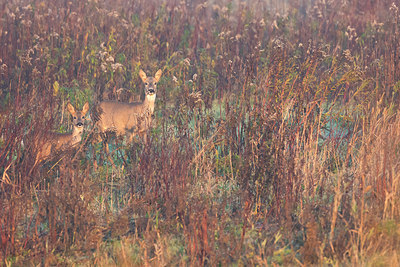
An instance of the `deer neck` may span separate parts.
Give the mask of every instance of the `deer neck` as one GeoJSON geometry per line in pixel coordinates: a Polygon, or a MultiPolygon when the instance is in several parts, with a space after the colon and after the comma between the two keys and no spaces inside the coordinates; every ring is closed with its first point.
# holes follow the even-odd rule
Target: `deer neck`
{"type": "Polygon", "coordinates": [[[145,108],[149,110],[152,115],[154,112],[154,108],[155,104],[156,94],[152,94],[154,95],[146,95],[145,97],[144,104],[145,108]]]}
{"type": "Polygon", "coordinates": [[[81,140],[82,139],[83,127],[79,127],[75,126],[73,127],[72,138],[71,143],[74,144],[79,143],[81,140]]]}

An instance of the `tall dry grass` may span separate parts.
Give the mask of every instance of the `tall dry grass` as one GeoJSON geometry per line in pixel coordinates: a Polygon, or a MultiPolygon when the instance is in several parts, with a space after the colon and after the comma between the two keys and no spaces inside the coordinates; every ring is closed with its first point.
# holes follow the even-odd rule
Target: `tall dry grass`
{"type": "Polygon", "coordinates": [[[398,114],[399,64],[398,56],[399,18],[398,4],[387,1],[213,1],[39,1],[17,0],[1,2],[0,47],[0,174],[0,258],[4,265],[149,265],[311,265],[398,265],[399,240],[398,177],[399,118],[398,114]],[[92,125],[87,124],[84,141],[76,148],[58,152],[38,168],[34,168],[35,138],[45,138],[49,131],[66,132],[72,127],[64,106],[68,101],[79,107],[88,100],[92,106],[102,99],[135,100],[142,92],[138,71],[142,68],[152,72],[161,67],[166,75],[160,81],[155,113],[155,123],[146,140],[137,139],[132,145],[111,136],[110,154],[104,151],[92,125]]]}

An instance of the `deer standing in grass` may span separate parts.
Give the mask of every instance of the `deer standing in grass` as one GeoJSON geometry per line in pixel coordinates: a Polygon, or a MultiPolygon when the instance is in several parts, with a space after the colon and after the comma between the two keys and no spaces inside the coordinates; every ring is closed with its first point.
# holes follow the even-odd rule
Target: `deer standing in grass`
{"type": "Polygon", "coordinates": [[[86,102],[83,107],[81,111],[77,110],[69,103],[67,105],[67,109],[73,118],[73,131],[70,133],[51,133],[43,140],[37,140],[36,142],[37,152],[34,167],[38,163],[48,158],[53,154],[60,150],[66,149],[71,147],[81,142],[85,117],[85,116],[89,109],[89,104],[90,103],[86,102]]]}
{"type": "Polygon", "coordinates": [[[143,102],[131,103],[126,103],[115,101],[104,101],[99,104],[99,117],[97,123],[100,132],[104,133],[108,131],[114,131],[120,136],[126,136],[129,138],[129,142],[132,142],[134,136],[139,134],[140,135],[146,136],[146,133],[150,126],[152,121],[152,117],[154,110],[157,88],[157,84],[162,74],[161,69],[156,72],[155,77],[148,77],[144,71],[140,70],[139,75],[145,86],[145,98],[143,102]]]}

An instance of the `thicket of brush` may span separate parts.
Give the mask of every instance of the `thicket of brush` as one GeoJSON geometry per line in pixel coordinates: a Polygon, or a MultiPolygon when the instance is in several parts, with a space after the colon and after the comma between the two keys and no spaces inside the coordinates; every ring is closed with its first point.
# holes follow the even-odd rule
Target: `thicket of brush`
{"type": "Polygon", "coordinates": [[[1,107],[0,128],[0,254],[2,265],[46,264],[146,265],[287,264],[343,264],[400,265],[400,117],[398,113],[400,78],[400,21],[398,5],[386,0],[289,1],[284,5],[279,1],[189,1],[129,0],[55,1],[16,0],[0,2],[0,95],[1,107]],[[69,132],[71,121],[64,109],[68,101],[80,108],[86,100],[93,106],[101,99],[133,100],[143,89],[138,73],[141,68],[151,75],[160,67],[164,73],[158,87],[154,126],[146,141],[139,138],[132,144],[113,138],[109,155],[105,153],[92,125],[88,123],[84,140],[78,148],[59,153],[33,170],[35,149],[33,140],[52,131],[69,132]]]}

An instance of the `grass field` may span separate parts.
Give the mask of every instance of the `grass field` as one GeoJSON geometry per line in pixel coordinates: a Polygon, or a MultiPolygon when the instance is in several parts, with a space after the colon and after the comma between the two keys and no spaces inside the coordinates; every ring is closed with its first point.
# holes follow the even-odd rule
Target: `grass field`
{"type": "Polygon", "coordinates": [[[54,265],[139,266],[194,266],[311,265],[400,266],[400,117],[398,113],[400,81],[400,4],[391,0],[320,0],[217,0],[213,1],[187,0],[96,0],[80,1],[0,0],[0,262],[6,266],[54,265]],[[87,100],[92,108],[103,99],[130,101],[143,97],[143,84],[139,77],[140,68],[153,75],[159,69],[164,70],[158,88],[153,125],[146,139],[138,137],[132,143],[110,136],[109,153],[105,152],[91,120],[86,123],[84,138],[78,146],[66,151],[54,151],[53,157],[34,167],[37,138],[46,138],[50,132],[70,133],[72,126],[66,107],[68,101],[80,109],[87,100]]]}

